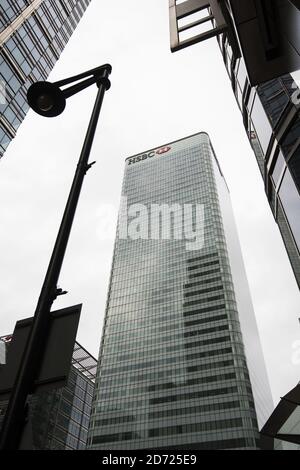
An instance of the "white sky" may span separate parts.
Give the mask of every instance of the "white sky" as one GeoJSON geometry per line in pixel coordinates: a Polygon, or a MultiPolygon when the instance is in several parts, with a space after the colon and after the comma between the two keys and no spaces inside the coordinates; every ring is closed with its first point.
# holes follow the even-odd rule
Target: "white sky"
{"type": "MultiPolygon", "coordinates": [[[[124,158],[200,131],[208,131],[230,189],[234,211],[275,404],[299,381],[300,349],[300,297],[282,240],[268,205],[259,171],[247,138],[218,47],[215,39],[171,55],[169,48],[168,0],[129,0],[125,2],[108,2],[93,0],[51,75],[50,80],[61,79],[107,62],[112,64],[112,88],[106,93],[91,159],[98,161],[86,177],[59,285],[70,292],[54,304],[55,309],[83,302],[78,339],[93,355],[98,355],[112,256],[114,227],[110,239],[103,239],[103,219],[108,203],[118,208],[124,167],[124,158]]],[[[96,92],[94,87],[68,100],[66,111],[56,119],[45,119],[30,112],[0,163],[0,276],[1,320],[0,335],[12,332],[16,320],[33,315],[75,169],[96,92]]]]}

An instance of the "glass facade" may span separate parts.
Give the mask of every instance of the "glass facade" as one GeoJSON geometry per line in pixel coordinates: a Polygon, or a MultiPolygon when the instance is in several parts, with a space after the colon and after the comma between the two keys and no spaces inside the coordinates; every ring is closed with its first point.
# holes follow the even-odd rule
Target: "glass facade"
{"type": "Polygon", "coordinates": [[[265,182],[265,188],[272,211],[280,230],[299,288],[300,286],[300,256],[299,233],[300,179],[300,119],[299,115],[300,99],[300,90],[291,75],[287,74],[251,88],[243,57],[235,57],[226,33],[219,35],[218,40],[227,70],[230,77],[237,102],[241,110],[246,131],[257,160],[262,176],[265,182]]]}
{"type": "MultiPolygon", "coordinates": [[[[43,392],[39,392],[32,396],[30,402],[30,414],[32,430],[33,446],[34,450],[81,450],[86,448],[88,427],[90,416],[97,360],[91,356],[81,345],[75,343],[73,354],[72,364],[67,385],[62,388],[58,388],[51,391],[43,392]]],[[[0,405],[0,427],[5,413],[6,403],[1,402],[0,405]]]]}
{"type": "MultiPolygon", "coordinates": [[[[218,7],[217,2],[204,2],[200,0],[170,0],[170,31],[171,49],[173,53],[183,47],[187,47],[199,42],[200,36],[190,34],[188,40],[181,42],[180,35],[182,28],[181,20],[185,19],[185,29],[193,25],[192,15],[196,12],[206,15],[206,19],[211,20],[212,32],[206,38],[216,35],[237,102],[243,116],[244,125],[264,180],[266,192],[272,212],[278,225],[299,287],[300,287],[300,267],[299,228],[297,220],[300,204],[300,90],[290,74],[280,75],[279,70],[296,70],[296,66],[292,65],[291,58],[297,49],[300,13],[299,6],[293,5],[291,1],[280,2],[280,27],[276,30],[281,38],[286,35],[281,31],[288,31],[287,48],[281,58],[282,62],[279,69],[276,55],[266,62],[264,56],[266,52],[259,39],[256,43],[255,33],[258,19],[260,15],[258,2],[252,2],[247,8],[236,1],[226,0],[218,7]],[[260,83],[256,86],[251,86],[249,76],[256,77],[253,83],[260,83]],[[221,26],[223,20],[226,25],[225,31],[221,26]],[[263,80],[263,76],[268,77],[267,81],[263,80]],[[218,22],[215,18],[218,11],[218,22]],[[245,58],[248,65],[248,71],[245,62],[245,58]],[[286,51],[291,47],[290,52],[286,51]]],[[[262,37],[270,34],[265,31],[262,37]]],[[[261,32],[260,27],[258,33],[260,38],[261,32]]],[[[263,29],[268,27],[264,24],[263,29]]]]}
{"type": "Polygon", "coordinates": [[[207,133],[200,133],[126,160],[121,206],[101,345],[88,439],[88,448],[95,449],[256,449],[260,448],[258,425],[262,425],[272,410],[272,402],[247,282],[232,213],[228,190],[207,133]],[[166,232],[166,220],[160,219],[159,230],[153,235],[153,207],[173,207],[185,214],[182,220],[171,214],[168,227],[170,237],[166,232]],[[190,246],[187,242],[187,234],[191,229],[195,234],[198,229],[202,230],[201,246],[190,246]],[[187,206],[202,208],[203,217],[198,219],[193,211],[184,211],[187,206]],[[139,224],[130,219],[136,210],[139,215],[139,224]],[[124,233],[124,199],[128,216],[124,233]]]}
{"type": "Polygon", "coordinates": [[[69,39],[89,4],[91,0],[1,0],[0,7],[0,101],[0,158],[2,157],[11,140],[15,137],[17,130],[28,110],[26,95],[29,86],[36,81],[45,80],[54,66],[69,39]]]}

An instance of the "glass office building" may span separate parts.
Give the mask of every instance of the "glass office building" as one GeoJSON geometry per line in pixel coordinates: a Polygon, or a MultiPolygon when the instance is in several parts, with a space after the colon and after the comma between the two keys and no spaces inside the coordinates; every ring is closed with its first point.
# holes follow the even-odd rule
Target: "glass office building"
{"type": "Polygon", "coordinates": [[[219,41],[227,69],[232,82],[232,86],[240,109],[243,115],[243,122],[265,184],[265,189],[272,212],[278,225],[299,287],[300,287],[300,221],[299,217],[300,201],[300,118],[299,114],[300,104],[300,91],[292,77],[288,74],[254,87],[250,86],[243,58],[235,59],[225,35],[219,37],[219,41]]]}
{"type": "MultiPolygon", "coordinates": [[[[242,114],[245,128],[265,183],[265,189],[272,212],[278,225],[299,287],[300,287],[300,220],[299,216],[300,200],[300,90],[290,74],[278,76],[278,64],[286,62],[285,67],[289,67],[289,58],[280,55],[280,32],[274,29],[274,11],[260,11],[262,2],[227,0],[217,6],[215,2],[199,0],[169,0],[170,6],[171,49],[175,51],[216,35],[237,102],[242,114]],[[251,87],[250,75],[263,73],[274,78],[251,87]],[[195,35],[195,28],[201,29],[201,35],[197,29],[195,35]],[[248,60],[248,70],[244,61],[248,60]],[[261,32],[265,26],[266,32],[261,32]],[[255,23],[258,16],[259,22],[255,23]]],[[[286,24],[288,34],[284,34],[293,53],[299,54],[299,35],[300,19],[299,2],[285,0],[280,5],[279,19],[286,24]]],[[[267,9],[272,7],[271,2],[264,2],[267,9]]]]}
{"type": "MultiPolygon", "coordinates": [[[[73,353],[71,366],[67,384],[63,387],[54,389],[50,391],[40,391],[31,396],[30,405],[30,419],[32,431],[33,447],[34,450],[82,450],[86,448],[88,427],[90,416],[97,362],[95,358],[88,353],[80,344],[76,342],[73,353]]],[[[0,431],[1,429],[1,423],[4,417],[7,401],[0,403],[0,431]]],[[[9,341],[5,343],[9,348],[9,341]]]]}
{"type": "Polygon", "coordinates": [[[15,136],[18,128],[25,116],[29,108],[26,99],[26,94],[29,87],[34,82],[46,79],[51,71],[89,4],[91,0],[0,0],[0,48],[1,52],[0,59],[0,159],[10,142],[15,136]]]}
{"type": "Polygon", "coordinates": [[[126,160],[120,212],[95,387],[87,448],[96,449],[259,449],[261,445],[258,429],[266,420],[273,407],[254,314],[233,217],[228,189],[207,133],[200,133],[133,157],[126,160]]]}

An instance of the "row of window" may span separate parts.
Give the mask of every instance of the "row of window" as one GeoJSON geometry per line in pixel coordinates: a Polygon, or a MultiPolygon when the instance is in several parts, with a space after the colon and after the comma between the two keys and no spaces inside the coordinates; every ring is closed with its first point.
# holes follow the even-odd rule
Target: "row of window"
{"type": "Polygon", "coordinates": [[[193,177],[194,175],[202,177],[202,178],[211,177],[211,169],[207,162],[210,157],[209,154],[202,152],[199,150],[197,155],[188,155],[186,159],[186,155],[182,154],[180,158],[181,163],[175,162],[171,160],[157,161],[152,160],[152,164],[147,166],[143,165],[126,165],[125,176],[122,187],[124,189],[129,188],[133,188],[148,180],[152,181],[154,185],[160,187],[162,182],[166,184],[180,181],[184,182],[184,177],[190,176],[193,177]],[[200,159],[202,159],[202,164],[198,164],[200,159]]]}
{"type": "Polygon", "coordinates": [[[201,295],[207,293],[216,291],[223,290],[223,286],[222,285],[218,285],[216,286],[200,290],[196,290],[191,292],[184,292],[184,297],[189,297],[197,295],[201,295]]]}
{"type": "Polygon", "coordinates": [[[209,432],[214,430],[235,428],[242,427],[244,421],[240,418],[231,418],[233,419],[228,419],[216,421],[210,421],[197,423],[169,426],[161,428],[149,429],[149,437],[154,437],[167,436],[177,434],[183,434],[199,432],[209,432]]]}
{"type": "MultiPolygon", "coordinates": [[[[178,187],[180,188],[187,183],[187,178],[190,177],[189,181],[191,182],[200,180],[198,178],[205,179],[209,176],[209,171],[199,168],[199,163],[197,164],[192,164],[185,168],[185,171],[181,168],[177,168],[172,166],[171,170],[173,174],[173,179],[170,179],[170,172],[169,170],[164,173],[163,169],[159,168],[159,171],[155,171],[147,172],[143,171],[139,176],[134,178],[132,174],[127,178],[125,183],[122,188],[123,188],[124,192],[130,192],[135,189],[148,190],[149,187],[145,188],[145,182],[148,182],[151,178],[154,187],[162,190],[167,183],[169,188],[174,188],[178,187]]],[[[149,189],[153,188],[151,186],[149,189]]]]}
{"type": "Polygon", "coordinates": [[[153,367],[166,366],[169,364],[178,364],[182,362],[185,363],[194,359],[199,359],[211,357],[228,354],[232,353],[232,347],[221,348],[223,349],[212,350],[208,350],[191,354],[187,354],[183,357],[180,355],[167,358],[157,359],[153,361],[149,361],[144,363],[132,364],[120,367],[101,367],[101,376],[110,375],[120,373],[127,371],[135,370],[153,367]]]}
{"type": "Polygon", "coordinates": [[[149,186],[147,191],[143,190],[140,188],[122,193],[122,197],[127,199],[127,208],[135,204],[144,204],[149,209],[149,204],[160,206],[166,204],[173,207],[176,204],[185,205],[193,205],[197,203],[206,206],[207,210],[207,215],[218,215],[216,210],[217,206],[217,203],[210,203],[211,199],[216,195],[216,190],[208,189],[207,180],[205,183],[205,190],[204,187],[204,182],[200,180],[179,185],[178,188],[166,186],[164,188],[160,189],[154,186],[149,186]]]}
{"type": "MultiPolygon", "coordinates": [[[[133,302],[114,308],[114,314],[110,316],[111,311],[110,310],[106,317],[106,325],[111,327],[109,329],[111,332],[119,329],[119,327],[124,328],[123,322],[131,322],[133,329],[139,327],[139,325],[155,327],[154,323],[166,321],[164,319],[160,320],[160,313],[162,317],[164,313],[168,314],[172,311],[176,313],[176,316],[179,320],[183,318],[184,314],[182,310],[183,309],[182,300],[176,296],[174,299],[168,299],[168,302],[155,305],[149,303],[146,305],[137,305],[133,302]],[[147,315],[151,316],[151,320],[147,321],[147,315]],[[134,308],[136,307],[141,307],[138,309],[134,308]]],[[[226,306],[228,310],[232,309],[236,313],[236,302],[227,295],[227,299],[226,306]]],[[[200,313],[212,311],[210,306],[202,304],[203,309],[200,313]]],[[[188,309],[192,312],[198,313],[197,309],[197,305],[188,309]]],[[[219,302],[216,305],[216,310],[219,310],[219,302]]],[[[167,320],[170,318],[166,317],[164,318],[167,320]]]]}
{"type": "MultiPolygon", "coordinates": [[[[173,185],[170,181],[170,174],[168,177],[167,181],[161,180],[156,180],[161,176],[146,177],[141,178],[137,183],[130,183],[125,186],[122,191],[122,196],[126,196],[129,200],[135,197],[149,197],[152,193],[154,198],[158,203],[163,195],[176,195],[176,198],[174,202],[181,198],[181,196],[187,196],[189,193],[194,196],[193,198],[201,196],[208,200],[209,196],[216,193],[216,189],[214,185],[213,174],[193,174],[192,172],[185,175],[181,179],[176,175],[173,176],[173,185]]],[[[215,200],[214,204],[217,204],[215,200]]]]}
{"type": "Polygon", "coordinates": [[[222,272],[222,278],[220,273],[216,278],[209,274],[206,276],[201,276],[191,282],[188,282],[184,275],[174,279],[165,280],[163,283],[158,279],[150,284],[148,279],[150,274],[145,280],[143,276],[139,281],[141,282],[129,282],[124,278],[116,282],[112,282],[110,289],[110,295],[117,297],[146,291],[167,293],[174,291],[179,291],[183,288],[188,289],[196,288],[200,286],[205,287],[205,285],[220,282],[224,285],[224,288],[233,290],[232,277],[222,272]]]}
{"type": "Polygon", "coordinates": [[[202,271],[198,273],[188,275],[189,279],[193,279],[199,277],[203,277],[207,275],[213,274],[220,273],[220,269],[218,268],[216,269],[214,269],[206,271],[202,271]]]}
{"type": "MultiPolygon", "coordinates": [[[[127,314],[119,315],[120,323],[116,323],[106,327],[105,330],[104,342],[107,344],[111,340],[114,342],[118,342],[128,340],[128,332],[130,331],[132,342],[136,339],[139,340],[148,338],[150,342],[154,343],[154,335],[167,331],[179,330],[179,327],[186,328],[193,325],[198,324],[198,318],[194,320],[195,323],[187,321],[187,319],[183,316],[182,309],[177,309],[178,311],[173,314],[169,314],[170,309],[167,310],[167,314],[160,316],[158,311],[156,315],[151,315],[149,319],[147,316],[149,309],[145,309],[144,313],[145,313],[144,317],[136,320],[134,319],[130,319],[127,314]],[[177,322],[175,324],[173,320],[177,322]]],[[[209,322],[209,319],[203,318],[205,314],[215,310],[217,311],[222,310],[226,306],[221,307],[217,306],[217,308],[213,310],[209,310],[205,309],[201,312],[196,311],[195,315],[201,315],[202,323],[209,322]]]]}
{"type": "MultiPolygon", "coordinates": [[[[205,413],[215,413],[219,411],[227,410],[232,409],[238,409],[241,407],[241,403],[238,401],[230,401],[228,402],[212,403],[208,404],[196,405],[191,407],[185,408],[179,408],[163,409],[159,411],[150,412],[148,416],[150,420],[151,419],[160,419],[171,418],[186,415],[193,414],[193,415],[205,413]]],[[[246,406],[250,406],[254,409],[254,402],[246,402],[246,406]]]]}
{"type": "MultiPolygon", "coordinates": [[[[114,269],[113,274],[114,279],[119,278],[121,279],[125,277],[127,281],[132,280],[136,278],[149,277],[147,278],[153,277],[153,272],[149,273],[149,267],[136,269],[131,272],[126,271],[125,265],[114,269]]],[[[161,265],[160,267],[159,274],[161,278],[165,278],[167,280],[174,277],[174,278],[180,275],[185,279],[185,272],[182,267],[183,266],[178,266],[177,269],[170,270],[167,265],[161,265]]],[[[200,276],[204,276],[211,273],[215,273],[220,272],[220,268],[208,271],[201,271],[200,273],[192,274],[188,274],[189,280],[200,276]]]]}
{"type": "Polygon", "coordinates": [[[201,330],[193,330],[158,338],[144,339],[138,342],[132,342],[132,340],[115,350],[109,349],[106,347],[104,348],[103,357],[107,357],[109,354],[109,359],[113,362],[119,362],[130,359],[139,354],[141,358],[146,355],[162,354],[168,351],[168,344],[178,343],[178,340],[182,341],[185,338],[192,338],[213,333],[217,333],[227,331],[229,330],[229,325],[219,325],[217,326],[201,330]],[[152,349],[151,346],[155,346],[155,349],[152,349]]]}
{"type": "Polygon", "coordinates": [[[184,401],[215,396],[231,394],[235,394],[238,393],[238,389],[237,385],[232,387],[227,387],[211,389],[210,390],[198,391],[174,395],[170,395],[162,397],[158,397],[150,399],[149,402],[150,405],[156,405],[160,404],[180,401],[184,401]]]}
{"type": "MultiPolygon", "coordinates": [[[[140,414],[143,410],[147,411],[150,404],[148,393],[143,395],[128,397],[122,397],[99,401],[96,394],[96,405],[93,409],[93,414],[97,409],[97,414],[107,415],[107,413],[116,412],[120,413],[130,409],[134,410],[140,414]]],[[[237,369],[234,370],[237,372],[239,387],[239,398],[241,399],[243,395],[245,399],[251,398],[253,400],[252,392],[249,376],[246,365],[243,365],[243,372],[241,372],[237,369]]],[[[204,395],[201,400],[202,403],[214,403],[222,401],[220,397],[212,395],[204,395]]],[[[229,385],[237,385],[237,381],[231,381],[227,383],[227,389],[229,385]]],[[[165,409],[166,403],[164,402],[160,404],[159,409],[165,409]]],[[[198,403],[198,398],[191,396],[190,400],[196,400],[195,403],[198,403]]],[[[240,357],[239,362],[243,362],[243,358],[241,354],[240,357]]],[[[222,383],[218,383],[219,388],[222,383]]],[[[151,402],[152,406],[156,404],[151,402]]],[[[175,401],[172,398],[171,402],[175,401]]]]}
{"type": "Polygon", "coordinates": [[[219,368],[224,370],[225,368],[234,366],[234,360],[227,360],[225,361],[210,362],[206,364],[200,364],[173,369],[153,370],[144,374],[127,376],[127,374],[122,376],[105,378],[101,377],[96,389],[102,389],[102,387],[108,387],[113,386],[116,384],[120,384],[120,386],[125,384],[136,383],[145,381],[149,382],[161,380],[165,379],[170,378],[174,379],[175,376],[177,381],[183,381],[188,374],[207,371],[211,371],[219,368]]]}
{"type": "MultiPolygon", "coordinates": [[[[177,435],[200,432],[207,432],[215,430],[237,428],[242,427],[243,423],[242,418],[234,418],[230,419],[217,421],[211,421],[199,423],[172,426],[160,428],[149,429],[148,434],[148,438],[157,437],[168,436],[176,434],[177,435]]],[[[134,440],[144,438],[136,431],[127,431],[125,432],[121,432],[114,434],[95,436],[92,440],[92,444],[96,444],[119,441],[134,440]]]]}
{"type": "Polygon", "coordinates": [[[222,281],[222,279],[220,276],[216,277],[208,279],[200,280],[192,283],[188,283],[183,286],[188,289],[188,288],[192,288],[200,286],[204,284],[208,284],[215,283],[222,281]]]}
{"type": "MultiPolygon", "coordinates": [[[[226,308],[226,305],[224,304],[220,304],[214,306],[197,309],[183,312],[183,316],[186,317],[199,314],[205,313],[218,311],[226,308]]],[[[224,298],[224,296],[217,296],[221,298],[220,299],[224,298]]]]}
{"type": "MultiPolygon", "coordinates": [[[[184,259],[179,258],[178,262],[171,264],[171,261],[175,259],[176,252],[180,256],[185,253],[186,242],[193,239],[176,240],[172,240],[173,242],[177,242],[179,249],[172,247],[172,254],[168,257],[164,258],[164,262],[161,261],[162,242],[166,242],[169,240],[149,240],[139,239],[137,240],[129,240],[130,243],[134,242],[134,244],[141,242],[142,246],[138,250],[135,245],[134,247],[128,246],[128,240],[126,240],[127,249],[124,254],[115,259],[113,269],[113,279],[114,283],[121,281],[130,281],[137,277],[137,282],[137,284],[141,284],[144,280],[143,278],[150,274],[150,269],[157,268],[157,264],[153,261],[159,259],[159,266],[158,271],[160,275],[165,273],[168,277],[168,279],[174,278],[178,282],[177,277],[181,275],[183,277],[187,273],[190,278],[193,274],[189,272],[196,269],[201,269],[203,276],[211,271],[205,267],[198,266],[193,269],[186,269],[184,265],[184,259]],[[152,245],[153,242],[158,242],[159,244],[157,251],[152,245]],[[152,260],[147,259],[148,254],[152,256],[152,260]],[[149,243],[149,250],[143,250],[145,249],[149,243]],[[145,263],[141,262],[145,259],[145,263]],[[116,279],[121,276],[121,279],[116,279]]],[[[224,256],[221,261],[223,268],[228,264],[228,259],[224,256]]],[[[214,234],[217,236],[218,232],[214,230],[214,234]]],[[[213,263],[217,265],[221,263],[213,263]]],[[[220,268],[213,268],[216,269],[220,270],[220,268]]],[[[153,278],[153,272],[151,272],[152,276],[153,278]]]]}
{"type": "MultiPolygon", "coordinates": [[[[114,325],[105,329],[104,342],[105,346],[112,344],[113,351],[115,347],[113,343],[124,341],[128,342],[128,335],[130,331],[131,340],[133,345],[137,340],[142,341],[148,341],[149,344],[156,344],[156,336],[166,331],[170,332],[175,330],[182,331],[181,329],[186,329],[193,326],[222,320],[223,319],[216,316],[207,317],[203,318],[203,313],[209,313],[212,311],[217,311],[222,310],[226,307],[224,306],[217,306],[212,310],[205,309],[203,312],[195,311],[195,315],[200,317],[193,320],[189,320],[183,319],[181,310],[178,315],[177,313],[160,319],[160,317],[153,317],[149,320],[145,316],[145,320],[137,322],[130,321],[114,325]],[[175,322],[170,323],[170,320],[178,320],[175,322]]],[[[239,324],[236,318],[236,311],[232,310],[234,325],[233,330],[240,331],[239,324]]]]}
{"type": "MultiPolygon", "coordinates": [[[[106,320],[106,333],[113,337],[115,342],[121,341],[121,337],[125,339],[127,336],[121,335],[119,339],[119,334],[114,334],[116,331],[123,332],[129,329],[132,330],[138,329],[144,327],[151,327],[151,334],[154,334],[154,330],[157,324],[166,323],[163,327],[165,332],[167,329],[167,324],[174,328],[173,320],[181,321],[185,320],[181,302],[174,302],[167,305],[156,305],[154,311],[148,307],[139,310],[133,314],[128,310],[123,312],[121,311],[112,316],[108,314],[106,320]]],[[[200,310],[193,308],[194,315],[208,313],[214,310],[211,306],[200,310]]],[[[226,307],[223,303],[224,306],[216,305],[216,311],[226,307]]],[[[189,326],[185,322],[183,326],[189,326]]],[[[131,305],[125,305],[126,308],[131,305]]],[[[202,322],[205,323],[206,319],[202,322]]],[[[197,322],[192,324],[197,324],[197,322]]]]}
{"type": "MultiPolygon", "coordinates": [[[[102,366],[103,366],[109,363],[112,365],[124,361],[134,362],[143,360],[145,358],[153,358],[157,357],[161,358],[166,356],[172,352],[186,351],[188,349],[199,348],[207,345],[210,346],[214,344],[225,343],[230,341],[230,335],[217,338],[210,338],[202,341],[179,344],[172,344],[169,346],[162,345],[161,347],[152,350],[146,349],[143,351],[134,351],[133,353],[120,355],[115,357],[109,356],[110,357],[103,356],[101,359],[102,366]]],[[[236,334],[236,340],[242,340],[236,334]]]]}
{"type": "MultiPolygon", "coordinates": [[[[182,303],[181,295],[177,296],[165,298],[163,305],[154,305],[153,302],[145,304],[140,300],[125,303],[121,305],[113,307],[109,307],[106,320],[106,325],[119,324],[125,321],[128,322],[132,320],[135,323],[146,320],[148,315],[151,316],[151,323],[153,327],[153,322],[163,322],[166,315],[173,311],[177,313],[177,316],[182,315],[182,310],[186,305],[182,303]]],[[[212,311],[210,306],[202,305],[202,310],[198,313],[203,313],[212,311]]],[[[206,300],[201,300],[202,304],[211,302],[206,300]]],[[[229,300],[229,291],[226,299],[229,300]]],[[[190,310],[196,311],[194,307],[190,310]]]]}
{"type": "MultiPolygon", "coordinates": [[[[216,261],[212,261],[196,265],[188,266],[188,271],[190,271],[198,269],[203,269],[201,268],[215,265],[220,265],[219,260],[214,260],[216,261]]],[[[192,260],[195,261],[197,260],[192,260]]]]}
{"type": "Polygon", "coordinates": [[[199,189],[193,191],[187,188],[182,188],[182,192],[166,190],[158,194],[157,190],[154,188],[146,194],[137,191],[135,195],[122,193],[122,196],[127,198],[127,206],[123,207],[123,218],[126,214],[128,218],[137,217],[142,218],[145,214],[150,213],[154,219],[160,213],[166,215],[170,212],[177,216],[183,214],[186,222],[191,219],[197,205],[202,207],[205,221],[214,222],[220,222],[221,218],[220,214],[217,210],[217,204],[212,203],[212,198],[216,198],[216,193],[213,194],[199,189]]]}
{"type": "MultiPolygon", "coordinates": [[[[225,298],[223,294],[221,295],[199,299],[193,301],[185,302],[183,303],[183,307],[185,307],[202,304],[205,303],[215,302],[221,300],[225,300],[225,298]]],[[[186,312],[184,312],[185,317],[186,316],[186,312]]],[[[234,297],[231,299],[234,300],[234,297]]],[[[227,296],[229,295],[227,292],[227,296]]]]}
{"type": "Polygon", "coordinates": [[[197,258],[193,258],[187,259],[188,264],[189,263],[192,263],[196,261],[200,261],[205,260],[209,258],[213,258],[218,257],[218,253],[211,253],[204,255],[196,257],[197,258]]]}
{"type": "MultiPolygon", "coordinates": [[[[177,294],[182,292],[182,285],[180,282],[179,284],[164,288],[160,287],[155,288],[151,286],[140,286],[140,289],[133,287],[131,292],[128,293],[129,289],[124,292],[121,289],[117,291],[114,289],[110,296],[111,299],[115,299],[129,296],[129,294],[139,296],[150,297],[154,298],[162,295],[169,294],[179,295],[177,294]]],[[[203,285],[203,281],[198,282],[196,286],[188,287],[184,286],[184,297],[189,297],[199,294],[197,295],[205,294],[209,292],[213,292],[219,290],[223,290],[223,285],[220,285],[220,281],[223,280],[219,278],[215,280],[204,281],[204,284],[214,284],[208,288],[199,290],[199,285],[203,285]],[[187,292],[187,289],[192,289],[192,291],[187,292]]]]}
{"type": "Polygon", "coordinates": [[[122,387],[121,389],[113,390],[111,389],[107,392],[101,390],[98,395],[98,399],[104,399],[108,398],[111,399],[115,397],[128,396],[147,393],[151,393],[160,391],[173,390],[177,388],[188,387],[195,385],[199,385],[216,382],[223,381],[232,380],[236,379],[236,375],[233,371],[233,373],[227,373],[219,374],[214,376],[198,377],[190,379],[186,379],[182,382],[173,381],[173,382],[162,383],[137,387],[130,388],[126,388],[122,387]]]}
{"type": "MultiPolygon", "coordinates": [[[[134,423],[144,421],[177,417],[180,416],[186,416],[191,414],[195,415],[205,413],[216,413],[217,411],[221,411],[233,409],[238,409],[242,406],[239,401],[228,401],[230,402],[218,403],[214,403],[201,405],[197,405],[186,408],[177,408],[165,409],[158,411],[150,412],[144,416],[139,414],[138,415],[116,416],[111,417],[104,419],[100,419],[96,420],[94,424],[96,427],[105,426],[128,423],[134,423]]],[[[248,404],[254,408],[253,402],[248,404]]]]}
{"type": "MultiPolygon", "coordinates": [[[[148,285],[140,289],[136,289],[136,292],[128,293],[128,291],[123,292],[123,295],[110,294],[109,299],[109,306],[110,308],[124,305],[139,302],[145,302],[146,299],[149,305],[155,305],[161,303],[165,303],[170,300],[174,300],[174,297],[177,298],[177,302],[180,301],[183,293],[183,297],[194,297],[218,291],[224,290],[222,285],[219,284],[205,289],[200,290],[196,288],[189,292],[184,291],[178,286],[173,286],[162,289],[161,287],[156,289],[148,285]]],[[[207,296],[201,298],[202,303],[210,301],[211,297],[207,296]]],[[[230,292],[228,287],[226,290],[228,296],[230,292]]],[[[231,292],[233,295],[233,288],[231,288],[231,292]]]]}

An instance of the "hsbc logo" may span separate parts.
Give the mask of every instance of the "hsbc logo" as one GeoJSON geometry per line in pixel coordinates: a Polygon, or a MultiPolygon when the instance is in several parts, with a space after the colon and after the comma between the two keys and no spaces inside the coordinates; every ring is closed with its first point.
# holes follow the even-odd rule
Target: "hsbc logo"
{"type": "Polygon", "coordinates": [[[161,155],[170,151],[172,147],[168,146],[164,146],[166,147],[159,148],[158,150],[151,151],[147,153],[142,154],[128,159],[128,165],[130,165],[146,159],[155,157],[157,155],[161,155]]]}
{"type": "Polygon", "coordinates": [[[156,153],[156,154],[160,155],[169,151],[170,149],[171,151],[171,147],[167,146],[168,147],[163,147],[157,150],[156,153]]]}

